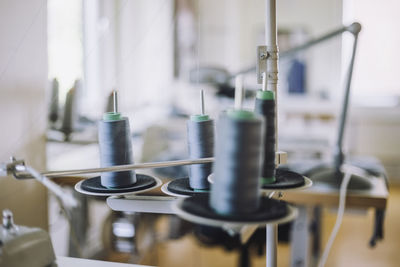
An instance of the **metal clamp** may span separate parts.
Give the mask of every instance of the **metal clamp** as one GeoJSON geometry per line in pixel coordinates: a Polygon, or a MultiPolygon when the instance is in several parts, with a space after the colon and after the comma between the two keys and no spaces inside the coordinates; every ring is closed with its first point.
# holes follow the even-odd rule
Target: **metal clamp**
{"type": "Polygon", "coordinates": [[[264,81],[263,80],[262,74],[267,72],[267,59],[269,56],[267,49],[267,46],[257,46],[257,60],[256,67],[257,79],[257,83],[260,84],[264,81]]]}
{"type": "Polygon", "coordinates": [[[16,160],[13,156],[11,157],[10,158],[10,162],[8,163],[0,163],[0,176],[5,176],[12,175],[16,177],[17,179],[16,173],[21,170],[23,169],[23,167],[25,164],[24,160],[16,160]]]}
{"type": "Polygon", "coordinates": [[[257,80],[258,84],[263,83],[263,76],[262,78],[263,72],[267,74],[266,78],[266,82],[270,84],[277,84],[278,78],[278,67],[279,51],[277,46],[257,46],[257,62],[256,66],[257,80]]]}
{"type": "Polygon", "coordinates": [[[284,164],[288,163],[287,162],[287,153],[283,151],[277,151],[275,154],[275,165],[278,166],[284,164]]]}

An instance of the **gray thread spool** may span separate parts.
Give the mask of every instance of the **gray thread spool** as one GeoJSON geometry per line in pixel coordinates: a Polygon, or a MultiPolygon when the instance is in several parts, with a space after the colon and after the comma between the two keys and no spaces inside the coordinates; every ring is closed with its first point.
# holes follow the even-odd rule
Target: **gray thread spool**
{"type": "Polygon", "coordinates": [[[274,95],[273,91],[265,91],[259,90],[257,93],[255,104],[255,113],[263,116],[265,120],[264,129],[265,134],[264,139],[264,159],[262,169],[262,184],[264,185],[273,183],[276,181],[275,174],[275,147],[276,143],[275,128],[275,104],[274,95]]]}
{"type": "MultiPolygon", "coordinates": [[[[187,123],[187,131],[188,141],[189,157],[192,159],[204,158],[213,156],[214,146],[214,121],[209,119],[207,115],[194,115],[187,123]]],[[[212,166],[211,162],[206,164],[195,164],[190,166],[189,171],[189,179],[190,187],[195,190],[205,190],[209,188],[209,184],[207,180],[212,171],[212,166]]]]}
{"type": "MultiPolygon", "coordinates": [[[[133,164],[133,155],[132,151],[130,127],[128,118],[121,116],[117,109],[117,95],[116,91],[113,91],[114,107],[114,112],[108,112],[103,115],[103,120],[100,121],[98,125],[98,131],[101,163],[101,167],[107,167],[116,165],[133,164]]],[[[132,171],[112,172],[101,173],[101,185],[108,188],[114,188],[129,187],[136,183],[136,175],[135,171],[131,170],[132,171]]]]}
{"type": "MultiPolygon", "coordinates": [[[[126,117],[121,119],[112,121],[103,120],[99,122],[99,141],[100,149],[101,167],[107,167],[116,165],[133,164],[132,148],[131,143],[131,138],[129,125],[129,121],[126,117]]],[[[101,185],[108,188],[116,188],[132,186],[136,181],[136,176],[134,171],[124,171],[122,172],[107,172],[101,174],[101,185]]]]}
{"type": "Polygon", "coordinates": [[[258,209],[260,196],[260,180],[262,159],[263,135],[263,127],[264,119],[252,112],[240,110],[234,110],[230,112],[221,114],[218,122],[217,131],[218,140],[216,141],[214,170],[215,180],[211,187],[210,205],[218,214],[227,215],[252,213],[258,209]]]}

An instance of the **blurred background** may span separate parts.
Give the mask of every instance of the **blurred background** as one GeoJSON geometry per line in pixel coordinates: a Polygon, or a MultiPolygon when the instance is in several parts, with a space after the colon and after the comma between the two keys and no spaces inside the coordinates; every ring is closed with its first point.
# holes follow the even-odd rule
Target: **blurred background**
{"type": "MultiPolygon", "coordinates": [[[[205,89],[206,111],[216,119],[219,112],[233,105],[234,75],[245,72],[244,84],[248,97],[243,104],[250,109],[253,105],[255,90],[260,89],[255,76],[256,46],[264,44],[264,0],[30,0],[1,0],[0,5],[0,103],[0,162],[7,161],[11,155],[24,159],[39,170],[75,169],[99,166],[96,123],[111,106],[110,95],[114,88],[119,91],[119,110],[130,119],[136,163],[187,158],[185,120],[189,115],[199,113],[199,89],[205,89]]],[[[362,26],[354,70],[350,106],[345,134],[345,154],[353,156],[372,156],[383,164],[395,195],[389,203],[388,219],[391,211],[398,214],[400,175],[400,82],[398,71],[400,36],[398,32],[400,2],[393,0],[279,0],[277,4],[279,47],[282,52],[358,20],[362,26]]],[[[221,254],[226,259],[222,266],[238,256],[223,249],[206,250],[191,239],[177,240],[181,232],[174,237],[175,243],[166,242],[167,237],[173,236],[174,219],[164,216],[156,219],[149,215],[112,213],[102,200],[81,198],[88,205],[76,218],[83,218],[75,230],[65,219],[59,206],[43,187],[34,181],[21,182],[11,178],[0,178],[0,208],[11,208],[19,224],[41,227],[50,231],[57,254],[172,266],[186,263],[175,251],[186,251],[189,256],[196,251],[212,259],[221,254]],[[142,225],[131,228],[138,221],[150,221],[142,237],[137,234],[142,225]]],[[[278,107],[279,111],[279,149],[288,152],[289,163],[301,160],[326,160],[331,158],[338,127],[338,117],[342,104],[346,74],[352,49],[353,37],[349,32],[316,46],[280,60],[278,107]]],[[[394,266],[398,261],[398,244],[391,246],[389,233],[385,248],[374,250],[374,258],[386,258],[388,262],[370,265],[365,262],[358,266],[394,266]]],[[[186,168],[158,170],[156,175],[169,178],[187,176],[186,168]]],[[[343,249],[333,251],[331,266],[356,265],[343,263],[343,249]]],[[[367,219],[350,216],[347,220],[357,225],[367,219]]],[[[386,224],[395,226],[392,233],[400,233],[394,219],[386,224]]],[[[211,266],[209,261],[205,260],[192,266],[211,266]]],[[[367,243],[367,238],[360,234],[361,244],[367,243]]],[[[369,236],[371,221],[364,226],[369,236]]],[[[360,253],[370,253],[365,244],[360,253]]],[[[328,216],[326,220],[328,227],[334,220],[328,216]]]]}

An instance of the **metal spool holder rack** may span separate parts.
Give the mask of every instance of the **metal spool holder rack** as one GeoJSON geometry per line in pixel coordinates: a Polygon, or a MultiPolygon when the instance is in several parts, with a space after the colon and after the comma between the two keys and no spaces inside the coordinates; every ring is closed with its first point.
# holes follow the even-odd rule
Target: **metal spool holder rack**
{"type": "MultiPolygon", "coordinates": [[[[35,178],[41,182],[59,197],[75,205],[74,199],[65,198],[65,193],[62,188],[49,179],[49,177],[75,176],[114,171],[120,171],[157,168],[188,165],[195,164],[210,163],[214,161],[214,158],[208,158],[148,163],[133,164],[99,168],[58,171],[52,171],[39,173],[32,168],[26,165],[24,161],[11,158],[11,162],[0,166],[0,174],[12,175],[18,179],[26,179],[35,178]]],[[[266,18],[265,23],[265,46],[261,46],[257,47],[257,79],[258,83],[263,83],[263,73],[266,73],[265,88],[274,92],[277,97],[278,71],[278,52],[276,18],[276,0],[266,0],[265,11],[266,18]]],[[[171,205],[181,198],[181,196],[141,196],[133,194],[128,195],[112,196],[107,197],[107,204],[111,209],[121,211],[141,212],[171,214],[176,214],[178,210],[171,205]]],[[[277,225],[294,219],[297,215],[297,209],[293,207],[289,207],[289,215],[283,219],[270,221],[261,224],[266,226],[266,267],[277,267],[277,225]]],[[[229,232],[241,234],[241,240],[244,244],[248,240],[261,223],[257,224],[236,223],[226,223],[219,225],[229,232]]],[[[286,162],[286,154],[281,152],[276,152],[276,166],[286,162]]],[[[271,191],[265,190],[262,192],[270,197],[276,192],[285,191],[289,189],[282,190],[278,189],[271,191]]],[[[305,177],[306,185],[299,188],[294,188],[289,190],[300,190],[312,185],[312,182],[305,177]]],[[[275,116],[275,127],[277,119],[275,116]]]]}

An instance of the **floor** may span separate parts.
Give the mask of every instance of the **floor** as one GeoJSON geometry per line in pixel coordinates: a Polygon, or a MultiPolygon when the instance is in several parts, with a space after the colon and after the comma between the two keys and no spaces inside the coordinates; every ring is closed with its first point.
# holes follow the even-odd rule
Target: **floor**
{"type": "MultiPolygon", "coordinates": [[[[384,231],[384,241],[379,243],[373,250],[368,247],[368,242],[372,232],[373,220],[373,213],[369,211],[367,216],[355,214],[346,214],[341,228],[333,247],[327,266],[361,266],[366,267],[373,266],[388,267],[400,265],[400,199],[400,187],[391,187],[387,210],[384,231]]],[[[327,239],[335,221],[336,215],[325,211],[326,214],[324,222],[324,239],[327,239]]]]}
{"type": "MultiPolygon", "coordinates": [[[[326,267],[341,266],[361,266],[365,267],[372,266],[387,267],[400,266],[400,187],[391,187],[388,205],[387,214],[385,222],[385,236],[383,242],[378,243],[376,247],[372,249],[367,246],[372,233],[373,225],[373,212],[362,213],[355,211],[350,211],[346,213],[341,228],[330,253],[326,267]]],[[[159,243],[151,261],[146,264],[156,264],[160,266],[172,266],[176,267],[183,266],[237,266],[238,257],[237,253],[224,251],[222,248],[209,248],[199,245],[192,236],[187,236],[179,240],[159,243]]],[[[324,245],[330,233],[336,218],[336,213],[329,210],[323,210],[323,245],[324,245]]],[[[290,250],[289,245],[280,244],[278,248],[278,266],[289,266],[290,258],[290,250]]],[[[265,256],[259,258],[254,254],[251,258],[251,266],[256,267],[261,266],[265,266],[265,256]]]]}

